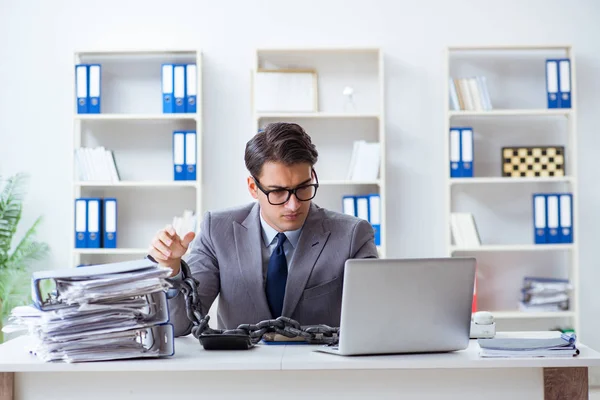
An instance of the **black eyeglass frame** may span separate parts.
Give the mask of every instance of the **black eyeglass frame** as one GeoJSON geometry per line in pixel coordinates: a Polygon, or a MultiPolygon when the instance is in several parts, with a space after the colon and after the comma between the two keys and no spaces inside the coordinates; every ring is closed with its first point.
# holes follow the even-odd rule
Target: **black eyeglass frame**
{"type": "Polygon", "coordinates": [[[252,177],[255,182],[257,186],[267,197],[268,202],[272,205],[282,205],[288,202],[293,194],[300,201],[310,201],[316,196],[317,190],[319,186],[318,177],[313,167],[310,172],[315,176],[316,183],[312,184],[304,184],[292,189],[282,188],[270,190],[265,190],[262,186],[259,181],[256,177],[252,175],[252,177]],[[280,192],[283,191],[287,191],[288,195],[285,201],[276,203],[271,202],[269,194],[273,192],[280,192]],[[314,187],[314,193],[312,197],[308,199],[300,199],[297,194],[296,195],[297,190],[306,188],[311,186],[314,187]]]}

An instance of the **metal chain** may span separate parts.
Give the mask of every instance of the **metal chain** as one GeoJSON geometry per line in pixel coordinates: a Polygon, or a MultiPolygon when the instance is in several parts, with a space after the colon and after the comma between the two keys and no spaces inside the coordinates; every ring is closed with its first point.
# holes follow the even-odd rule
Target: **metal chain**
{"type": "Polygon", "coordinates": [[[198,281],[192,276],[189,265],[183,259],[181,263],[183,280],[174,284],[184,296],[187,316],[193,325],[191,332],[196,339],[200,339],[206,335],[243,336],[249,338],[252,343],[256,344],[267,334],[272,332],[290,338],[296,338],[300,337],[307,342],[313,344],[334,344],[338,343],[339,328],[326,325],[318,325],[302,326],[296,321],[290,318],[282,316],[275,319],[265,320],[255,324],[241,324],[235,329],[213,329],[209,327],[210,315],[202,316],[200,300],[198,294],[198,281]]]}

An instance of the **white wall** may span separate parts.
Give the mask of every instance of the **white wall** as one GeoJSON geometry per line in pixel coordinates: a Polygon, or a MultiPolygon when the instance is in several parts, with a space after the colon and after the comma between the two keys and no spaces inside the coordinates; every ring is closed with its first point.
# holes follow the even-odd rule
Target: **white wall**
{"type": "Polygon", "coordinates": [[[0,175],[8,175],[18,171],[27,171],[33,176],[24,214],[25,226],[41,213],[46,219],[39,236],[52,246],[51,267],[67,266],[70,261],[70,219],[71,205],[72,93],[73,51],[92,48],[149,47],[202,48],[204,56],[204,145],[206,204],[208,209],[231,205],[247,200],[242,152],[253,127],[249,102],[250,74],[255,47],[275,46],[325,46],[348,45],[380,46],[385,51],[388,152],[388,209],[389,257],[443,256],[444,173],[442,141],[444,126],[444,47],[451,44],[522,44],[565,43],[574,45],[577,58],[579,120],[580,222],[582,313],[582,335],[585,341],[600,349],[600,319],[596,282],[600,280],[595,243],[600,216],[595,205],[600,202],[595,170],[600,146],[597,137],[597,105],[600,98],[600,41],[600,2],[547,0],[487,2],[462,0],[448,1],[344,1],[304,0],[299,2],[269,1],[140,1],[32,1],[0,0],[0,175]]]}

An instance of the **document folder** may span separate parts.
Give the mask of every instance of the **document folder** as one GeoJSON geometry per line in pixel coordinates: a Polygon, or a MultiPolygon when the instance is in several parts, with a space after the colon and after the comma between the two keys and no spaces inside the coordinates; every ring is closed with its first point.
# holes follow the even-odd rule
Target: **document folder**
{"type": "Polygon", "coordinates": [[[197,68],[196,64],[187,64],[186,67],[186,113],[197,113],[197,68]]]}
{"type": "Polygon", "coordinates": [[[174,93],[174,113],[185,113],[186,106],[185,103],[186,90],[185,83],[185,65],[174,65],[174,88],[173,86],[174,93]]]}
{"type": "Polygon", "coordinates": [[[558,64],[557,60],[550,59],[546,61],[546,80],[547,102],[547,107],[550,109],[555,108],[559,108],[559,79],[558,64]]]}
{"type": "Polygon", "coordinates": [[[79,198],[75,200],[75,228],[75,248],[87,248],[87,203],[86,199],[79,198]]]}
{"type": "Polygon", "coordinates": [[[560,108],[571,108],[571,74],[570,59],[558,59],[559,73],[559,104],[560,108]]]}
{"type": "Polygon", "coordinates": [[[117,248],[117,198],[105,198],[104,201],[104,248],[117,248]]]}
{"type": "Polygon", "coordinates": [[[163,113],[174,113],[174,108],[173,91],[174,83],[173,64],[162,64],[161,80],[162,78],[163,113]]]}
{"type": "Polygon", "coordinates": [[[88,79],[89,77],[89,113],[100,113],[101,111],[101,65],[97,64],[92,64],[88,66],[89,70],[88,79]]]}
{"type": "Polygon", "coordinates": [[[80,64],[75,67],[76,88],[77,106],[77,113],[80,114],[88,113],[88,87],[89,89],[88,80],[88,68],[86,64],[80,64]]]}
{"type": "MultiPolygon", "coordinates": [[[[158,264],[148,259],[137,260],[115,263],[96,265],[73,269],[66,269],[37,271],[32,274],[32,300],[35,307],[43,311],[65,308],[73,305],[67,303],[61,296],[64,286],[63,281],[66,279],[79,279],[81,280],[94,278],[98,279],[106,275],[116,275],[155,269],[160,273],[170,275],[170,269],[158,266],[158,264]],[[50,280],[57,289],[51,293],[43,293],[42,284],[43,280],[50,280]]],[[[127,275],[121,278],[128,278],[132,275],[127,275]]],[[[107,283],[113,284],[109,280],[107,283]]]]}

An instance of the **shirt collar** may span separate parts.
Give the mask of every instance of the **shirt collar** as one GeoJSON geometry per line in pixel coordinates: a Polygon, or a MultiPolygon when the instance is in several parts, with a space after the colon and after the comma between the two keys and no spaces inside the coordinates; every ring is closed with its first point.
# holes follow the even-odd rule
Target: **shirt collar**
{"type": "MultiPolygon", "coordinates": [[[[261,225],[262,229],[262,234],[263,240],[265,247],[269,247],[275,238],[278,232],[267,223],[264,219],[261,212],[259,212],[261,225]]],[[[294,249],[297,246],[302,229],[302,227],[298,229],[291,231],[286,231],[284,232],[288,240],[294,249]]]]}

